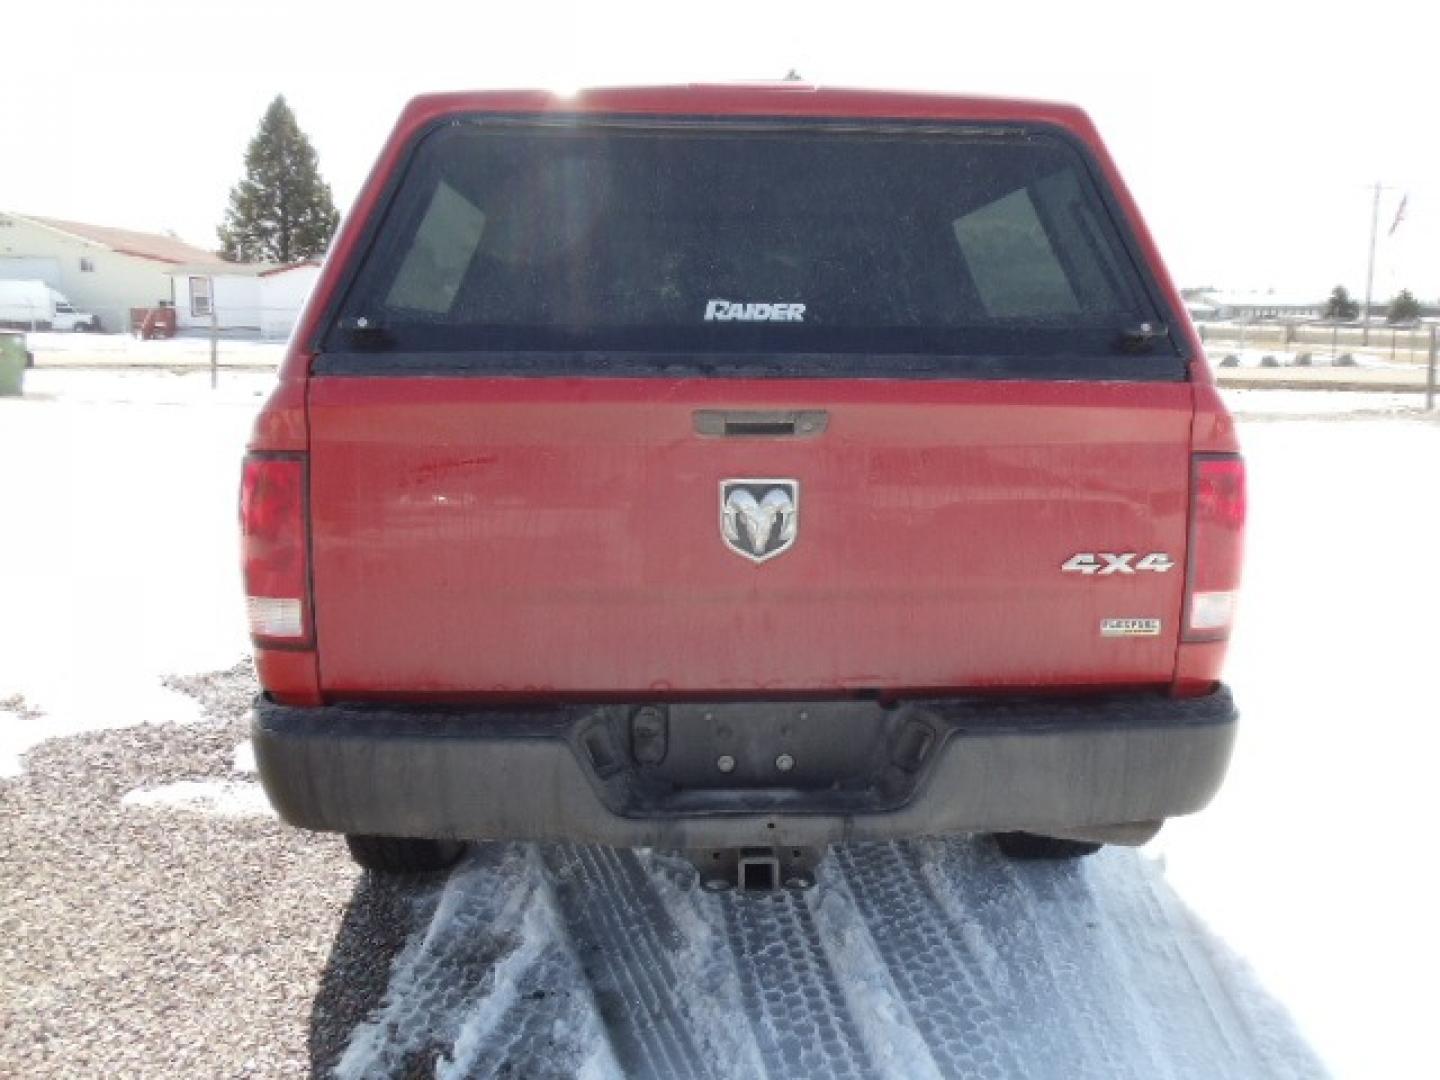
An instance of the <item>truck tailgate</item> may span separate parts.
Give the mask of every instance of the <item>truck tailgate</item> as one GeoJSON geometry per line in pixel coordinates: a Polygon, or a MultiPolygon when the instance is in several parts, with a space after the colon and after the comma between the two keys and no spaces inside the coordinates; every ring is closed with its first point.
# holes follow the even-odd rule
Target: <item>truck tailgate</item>
{"type": "Polygon", "coordinates": [[[310,382],[310,476],[315,614],[322,686],[329,695],[550,693],[602,694],[703,694],[1162,684],[1172,677],[1182,597],[1192,398],[1185,382],[419,377],[316,377],[310,382]],[[794,545],[762,563],[739,555],[721,536],[721,483],[738,478],[795,482],[799,492],[794,545]],[[813,437],[709,435],[696,430],[697,410],[824,410],[826,429],[813,437]],[[1061,566],[1082,552],[1134,555],[1113,573],[1066,573],[1061,566]],[[1139,633],[1102,633],[1103,620],[1150,620],[1139,633]],[[1152,552],[1174,564],[1169,572],[1129,572],[1152,552]]]}

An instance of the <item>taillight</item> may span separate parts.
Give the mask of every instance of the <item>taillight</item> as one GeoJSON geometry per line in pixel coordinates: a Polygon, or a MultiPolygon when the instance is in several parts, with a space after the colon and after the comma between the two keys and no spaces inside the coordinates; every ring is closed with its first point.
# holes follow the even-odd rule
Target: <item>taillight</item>
{"type": "Polygon", "coordinates": [[[297,455],[249,455],[244,462],[240,500],[243,566],[248,618],[252,637],[258,642],[303,643],[309,639],[307,526],[304,458],[297,455]]]}
{"type": "Polygon", "coordinates": [[[1240,578],[1246,505],[1245,462],[1237,455],[1196,455],[1193,464],[1190,538],[1185,610],[1185,639],[1192,641],[1221,640],[1229,635],[1234,617],[1240,578]]]}

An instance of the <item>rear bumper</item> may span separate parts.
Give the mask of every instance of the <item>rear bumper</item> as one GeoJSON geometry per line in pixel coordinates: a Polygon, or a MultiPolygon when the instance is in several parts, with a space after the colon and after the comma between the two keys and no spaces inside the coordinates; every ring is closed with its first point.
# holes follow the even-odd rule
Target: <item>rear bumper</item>
{"type": "Polygon", "coordinates": [[[964,698],[907,702],[890,708],[873,702],[781,702],[628,706],[614,705],[468,710],[363,706],[285,707],[260,698],[253,711],[252,734],[261,781],[282,819],[301,828],[352,833],[478,839],[576,840],[626,846],[694,849],[754,845],[823,845],[831,842],[1015,830],[1071,834],[1088,828],[1154,821],[1203,809],[1218,788],[1230,758],[1238,716],[1228,689],[1188,700],[1140,694],[1057,700],[964,698]]]}

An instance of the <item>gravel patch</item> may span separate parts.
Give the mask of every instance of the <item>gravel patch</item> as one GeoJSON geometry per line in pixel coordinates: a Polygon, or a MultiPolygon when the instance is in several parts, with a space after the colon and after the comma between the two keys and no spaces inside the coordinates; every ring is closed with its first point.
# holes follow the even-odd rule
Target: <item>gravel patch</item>
{"type": "Polygon", "coordinates": [[[173,807],[124,805],[125,794],[202,781],[224,786],[254,781],[234,768],[236,747],[246,738],[244,712],[256,688],[249,662],[215,674],[166,681],[201,702],[207,720],[190,726],[145,725],[54,740],[30,751],[25,774],[0,786],[0,1075],[33,1077],[282,1076],[321,1074],[384,991],[390,960],[436,896],[436,883],[379,884],[357,873],[338,838],[290,830],[268,816],[220,816],[173,807]]]}

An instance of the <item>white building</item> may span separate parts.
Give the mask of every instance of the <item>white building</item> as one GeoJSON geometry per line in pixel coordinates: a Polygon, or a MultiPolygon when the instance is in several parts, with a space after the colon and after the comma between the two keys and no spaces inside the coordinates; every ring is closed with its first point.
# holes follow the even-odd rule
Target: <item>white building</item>
{"type": "Polygon", "coordinates": [[[97,314],[105,331],[128,330],[130,308],[155,306],[172,298],[170,273],[178,266],[224,267],[218,256],[170,236],[0,211],[0,279],[39,280],[64,294],[77,308],[97,314]]]}
{"type": "Polygon", "coordinates": [[[1316,298],[1313,294],[1283,294],[1273,290],[1261,291],[1185,290],[1187,308],[1196,320],[1257,321],[1303,321],[1321,319],[1326,308],[1326,298],[1316,298]]]}
{"type": "Polygon", "coordinates": [[[313,259],[285,266],[264,264],[208,263],[172,268],[170,272],[170,294],[176,309],[178,326],[182,329],[204,329],[214,325],[220,329],[256,332],[267,339],[287,337],[319,273],[321,261],[313,259]]]}

